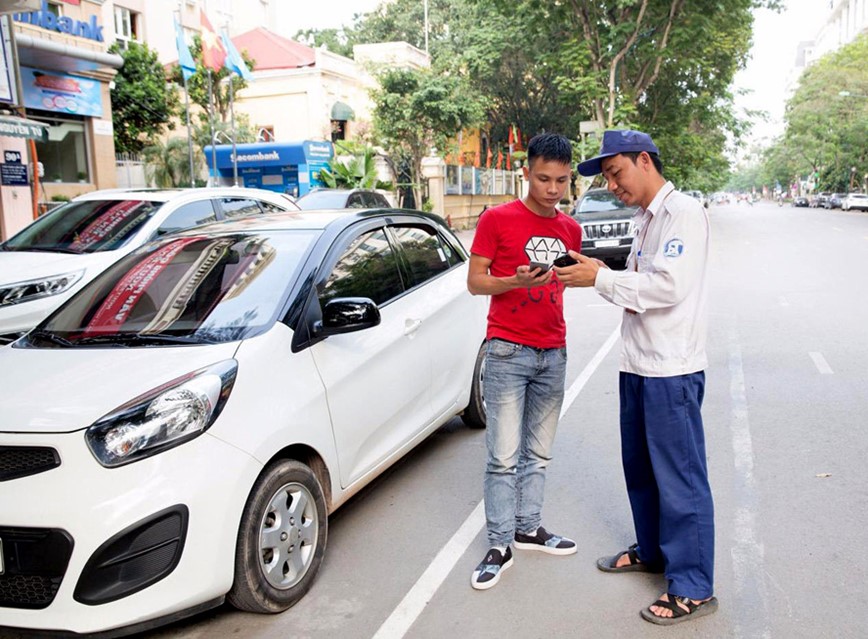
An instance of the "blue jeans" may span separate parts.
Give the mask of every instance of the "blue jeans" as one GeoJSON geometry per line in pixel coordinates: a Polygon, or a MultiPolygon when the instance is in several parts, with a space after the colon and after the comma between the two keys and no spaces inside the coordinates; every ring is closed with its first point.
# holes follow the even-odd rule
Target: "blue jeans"
{"type": "Polygon", "coordinates": [[[704,372],[671,377],[653,378],[620,372],[622,460],[638,543],[637,552],[642,561],[663,564],[670,594],[700,600],[713,595],[714,546],[714,518],[713,499],[708,478],[704,434],[701,412],[705,382],[704,372]]]}
{"type": "Polygon", "coordinates": [[[484,498],[489,542],[491,546],[505,546],[513,543],[515,533],[530,534],[540,525],[545,481],[545,470],[552,457],[551,452],[563,399],[567,356],[565,348],[537,349],[493,338],[488,344],[483,387],[486,409],[487,427],[486,438],[488,455],[484,486],[484,498]]]}

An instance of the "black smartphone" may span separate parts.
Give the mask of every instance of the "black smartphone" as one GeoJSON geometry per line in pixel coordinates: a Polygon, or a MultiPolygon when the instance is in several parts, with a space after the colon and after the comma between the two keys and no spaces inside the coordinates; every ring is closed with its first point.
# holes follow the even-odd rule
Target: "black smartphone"
{"type": "Polygon", "coordinates": [[[553,265],[557,267],[565,267],[573,265],[578,263],[578,261],[569,255],[565,253],[557,258],[553,261],[553,265]]]}
{"type": "Polygon", "coordinates": [[[539,277],[546,273],[551,268],[552,264],[530,261],[529,266],[531,271],[538,268],[542,270],[535,277],[539,277]]]}

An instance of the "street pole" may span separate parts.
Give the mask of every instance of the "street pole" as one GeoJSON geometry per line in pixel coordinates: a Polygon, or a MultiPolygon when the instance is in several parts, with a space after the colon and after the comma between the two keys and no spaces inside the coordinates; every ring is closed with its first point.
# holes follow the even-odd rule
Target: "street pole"
{"type": "Polygon", "coordinates": [[[213,113],[213,97],[212,74],[210,67],[208,73],[209,111],[209,119],[211,139],[211,146],[212,166],[209,172],[209,186],[214,186],[216,180],[212,180],[211,172],[213,171],[215,179],[217,174],[216,159],[216,144],[213,113]]]}
{"type": "Polygon", "coordinates": [[[228,77],[230,100],[230,114],[231,120],[232,142],[233,179],[233,185],[237,187],[238,185],[238,171],[236,147],[236,136],[234,112],[234,91],[231,73],[228,77]]]}

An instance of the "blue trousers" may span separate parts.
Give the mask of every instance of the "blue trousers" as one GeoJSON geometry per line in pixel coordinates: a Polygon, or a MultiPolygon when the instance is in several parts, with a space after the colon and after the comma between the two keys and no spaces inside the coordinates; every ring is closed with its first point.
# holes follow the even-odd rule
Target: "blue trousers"
{"type": "Polygon", "coordinates": [[[700,411],[704,394],[705,372],[659,378],[647,377],[620,372],[620,418],[623,466],[638,544],[637,553],[642,562],[663,564],[670,594],[699,600],[713,595],[714,540],[713,501],[708,478],[703,425],[700,411]]]}

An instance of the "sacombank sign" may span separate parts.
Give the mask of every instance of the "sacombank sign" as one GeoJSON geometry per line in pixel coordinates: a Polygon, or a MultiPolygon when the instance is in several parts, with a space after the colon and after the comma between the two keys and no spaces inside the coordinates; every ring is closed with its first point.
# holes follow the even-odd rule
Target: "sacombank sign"
{"type": "Polygon", "coordinates": [[[29,24],[49,30],[93,40],[99,42],[104,42],[102,25],[97,24],[95,16],[90,16],[89,21],[74,20],[65,16],[60,17],[49,11],[47,0],[43,0],[41,11],[18,13],[12,15],[15,21],[29,24]]]}
{"type": "Polygon", "coordinates": [[[241,163],[250,162],[257,162],[277,160],[281,159],[279,154],[276,150],[269,152],[262,152],[242,154],[237,154],[230,153],[230,161],[241,163]]]}

